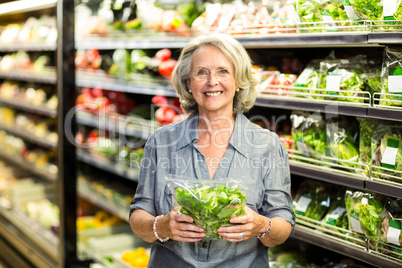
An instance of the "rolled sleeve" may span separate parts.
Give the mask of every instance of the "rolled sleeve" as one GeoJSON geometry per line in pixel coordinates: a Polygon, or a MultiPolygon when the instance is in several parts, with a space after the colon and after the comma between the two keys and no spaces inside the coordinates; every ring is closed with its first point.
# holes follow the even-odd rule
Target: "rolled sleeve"
{"type": "Polygon", "coordinates": [[[264,177],[265,191],[264,193],[263,204],[261,208],[260,214],[270,218],[279,217],[287,221],[292,225],[292,229],[294,229],[295,223],[295,217],[293,209],[292,198],[290,194],[291,184],[288,153],[276,134],[274,139],[272,139],[275,150],[269,153],[268,161],[266,165],[266,174],[264,177]]]}
{"type": "Polygon", "coordinates": [[[154,202],[155,184],[156,169],[157,163],[155,139],[151,136],[144,147],[144,151],[141,163],[141,168],[140,172],[138,185],[133,199],[130,205],[129,218],[135,209],[140,209],[144,210],[153,215],[157,214],[156,213],[154,202]]]}

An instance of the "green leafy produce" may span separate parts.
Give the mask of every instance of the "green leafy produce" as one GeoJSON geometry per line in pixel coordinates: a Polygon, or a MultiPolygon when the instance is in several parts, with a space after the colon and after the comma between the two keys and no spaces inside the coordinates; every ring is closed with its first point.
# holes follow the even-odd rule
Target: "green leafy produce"
{"type": "Polygon", "coordinates": [[[381,105],[396,106],[402,107],[402,93],[398,87],[398,86],[402,80],[402,48],[398,47],[385,47],[384,52],[382,70],[381,72],[382,90],[381,92],[385,94],[391,94],[389,95],[383,95],[380,103],[381,105]],[[390,84],[390,79],[392,80],[390,84]]]}
{"type": "Polygon", "coordinates": [[[313,114],[312,116],[308,113],[299,112],[291,115],[292,125],[293,123],[292,132],[293,139],[295,142],[295,149],[300,151],[304,154],[308,156],[312,155],[317,157],[325,155],[326,149],[326,141],[325,122],[321,115],[313,114]]]}
{"type": "Polygon", "coordinates": [[[339,160],[346,160],[350,162],[339,161],[339,164],[349,167],[357,167],[354,163],[358,163],[359,151],[359,123],[355,118],[343,116],[339,116],[328,119],[327,124],[327,156],[335,158],[339,160]]]}
{"type": "Polygon", "coordinates": [[[294,202],[294,210],[296,215],[300,215],[315,220],[321,220],[329,209],[330,205],[329,187],[324,187],[324,183],[316,182],[309,180],[305,180],[300,186],[294,202]]]}
{"type": "Polygon", "coordinates": [[[204,228],[205,235],[204,239],[221,239],[222,237],[217,234],[217,229],[222,226],[230,225],[230,218],[244,214],[244,207],[246,200],[246,193],[238,188],[222,184],[218,185],[206,185],[201,184],[197,185],[182,185],[175,188],[176,193],[175,196],[177,203],[181,206],[179,212],[193,218],[195,225],[204,228]]]}
{"type": "Polygon", "coordinates": [[[318,27],[322,27],[322,23],[312,23],[315,22],[322,22],[322,16],[320,11],[321,1],[319,0],[297,0],[299,1],[295,1],[295,9],[297,12],[299,16],[299,18],[302,23],[307,23],[300,26],[304,29],[301,30],[301,32],[322,32],[322,29],[318,28],[319,29],[309,29],[307,28],[318,27]]]}
{"type": "Polygon", "coordinates": [[[385,216],[385,212],[384,205],[382,202],[382,197],[378,195],[376,196],[370,193],[366,193],[358,191],[354,192],[348,190],[346,193],[346,200],[345,202],[348,213],[349,225],[350,229],[359,233],[363,233],[367,238],[378,240],[380,236],[381,224],[385,216]]]}
{"type": "Polygon", "coordinates": [[[391,255],[397,258],[402,259],[402,231],[401,233],[402,225],[402,199],[396,199],[388,197],[385,205],[386,211],[386,216],[383,221],[381,225],[382,229],[381,230],[381,238],[380,240],[387,244],[386,248],[389,249],[383,252],[383,253],[391,255]]]}
{"type": "Polygon", "coordinates": [[[383,11],[383,9],[382,0],[350,0],[350,4],[351,4],[356,14],[357,15],[362,19],[366,19],[374,21],[378,21],[382,19],[383,11]]]}
{"type": "Polygon", "coordinates": [[[324,223],[328,225],[346,229],[348,228],[348,221],[346,208],[345,203],[345,190],[344,188],[340,188],[340,189],[336,191],[334,196],[331,200],[330,206],[328,211],[326,215],[323,220],[324,223]]]}

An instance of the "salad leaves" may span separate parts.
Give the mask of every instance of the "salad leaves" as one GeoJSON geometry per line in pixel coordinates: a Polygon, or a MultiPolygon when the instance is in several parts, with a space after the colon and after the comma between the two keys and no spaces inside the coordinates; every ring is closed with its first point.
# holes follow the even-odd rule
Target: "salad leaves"
{"type": "Polygon", "coordinates": [[[246,193],[238,188],[226,185],[205,185],[199,184],[197,185],[182,185],[175,188],[176,193],[175,198],[180,207],[179,213],[187,215],[194,219],[194,224],[204,229],[205,236],[204,239],[221,239],[222,237],[217,234],[217,229],[222,226],[230,225],[230,218],[244,214],[244,208],[246,201],[246,193]]]}

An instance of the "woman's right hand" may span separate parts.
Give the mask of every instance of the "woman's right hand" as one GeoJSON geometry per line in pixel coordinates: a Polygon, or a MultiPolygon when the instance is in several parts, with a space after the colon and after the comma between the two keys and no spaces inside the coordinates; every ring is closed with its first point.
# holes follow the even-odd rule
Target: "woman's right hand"
{"type": "Polygon", "coordinates": [[[205,236],[203,228],[197,226],[193,224],[193,220],[190,216],[184,215],[178,213],[179,207],[175,208],[161,219],[161,223],[160,224],[158,219],[158,225],[161,224],[160,227],[163,234],[172,239],[177,241],[188,242],[196,242],[201,240],[205,236]]]}

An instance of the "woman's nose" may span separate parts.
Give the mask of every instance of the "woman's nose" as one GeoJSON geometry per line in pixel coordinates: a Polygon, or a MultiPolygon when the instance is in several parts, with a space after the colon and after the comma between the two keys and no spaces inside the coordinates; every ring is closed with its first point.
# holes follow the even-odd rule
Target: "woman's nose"
{"type": "Polygon", "coordinates": [[[216,74],[211,72],[209,75],[209,81],[208,79],[209,85],[213,86],[218,84],[218,80],[216,76],[216,74]]]}

